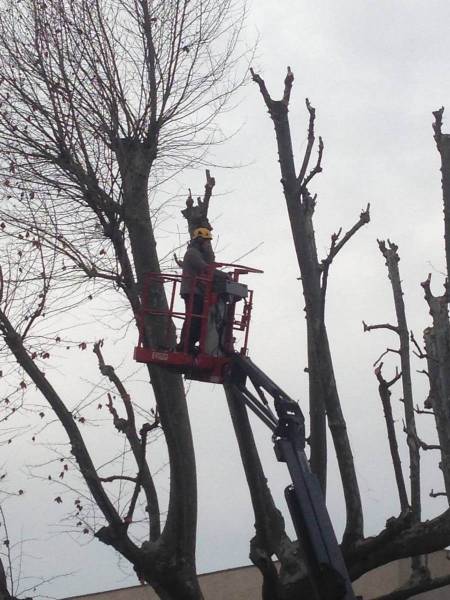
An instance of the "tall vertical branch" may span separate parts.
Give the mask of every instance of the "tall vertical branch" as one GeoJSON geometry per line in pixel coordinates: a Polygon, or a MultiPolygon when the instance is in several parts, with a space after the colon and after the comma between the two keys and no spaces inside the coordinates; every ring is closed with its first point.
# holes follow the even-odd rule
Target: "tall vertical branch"
{"type": "Polygon", "coordinates": [[[450,407],[449,403],[450,393],[450,324],[448,310],[448,293],[447,288],[442,296],[434,296],[431,291],[431,274],[422,284],[433,322],[433,326],[425,330],[424,336],[427,359],[429,364],[428,368],[433,390],[432,401],[432,408],[434,413],[439,442],[441,449],[441,469],[443,473],[445,487],[450,503],[450,407]]]}
{"type": "Polygon", "coordinates": [[[415,521],[419,523],[421,516],[421,503],[420,448],[417,442],[417,436],[411,378],[409,330],[407,324],[404,300],[398,264],[400,259],[397,246],[391,242],[386,243],[378,240],[379,248],[385,259],[389,278],[391,283],[397,320],[397,331],[400,343],[399,352],[401,366],[403,393],[403,400],[410,464],[411,506],[412,514],[415,521]]]}
{"type": "Polygon", "coordinates": [[[351,545],[363,537],[363,516],[359,489],[345,421],[342,411],[336,384],[326,329],[321,310],[321,267],[318,259],[312,218],[316,199],[310,195],[306,185],[316,173],[320,172],[323,146],[319,145],[319,160],[309,176],[305,176],[308,166],[315,114],[309,104],[310,121],[308,138],[310,142],[298,176],[296,170],[288,114],[288,104],[294,77],[290,68],[286,76],[283,100],[277,101],[272,99],[262,78],[251,69],[252,79],[258,86],[271,118],[274,122],[283,190],[286,202],[297,259],[300,270],[305,301],[308,336],[308,365],[310,386],[312,469],[318,474],[323,490],[326,482],[326,450],[325,411],[335,447],[343,488],[346,505],[346,525],[343,541],[344,545],[351,545]]]}
{"type": "MultiPolygon", "coordinates": [[[[415,414],[412,390],[409,341],[410,341],[398,264],[400,259],[397,251],[398,247],[389,240],[387,246],[384,241],[378,240],[379,248],[385,259],[393,294],[397,323],[396,330],[400,343],[398,353],[400,357],[401,369],[401,376],[403,391],[403,400],[405,419],[405,429],[409,451],[410,492],[411,496],[411,513],[413,522],[419,523],[421,519],[421,483],[420,460],[420,445],[415,423],[415,414]]],[[[412,558],[412,567],[413,573],[421,573],[421,560],[420,555],[412,558]]]]}
{"type": "Polygon", "coordinates": [[[449,299],[450,263],[450,135],[442,132],[444,106],[433,112],[434,119],[433,128],[435,141],[441,160],[441,174],[444,221],[445,255],[446,259],[446,280],[444,293],[440,296],[434,296],[431,291],[431,274],[422,284],[433,321],[433,327],[425,329],[424,336],[432,388],[434,392],[432,406],[435,417],[441,450],[442,459],[441,463],[447,495],[450,503],[450,408],[449,402],[450,394],[450,324],[448,311],[449,299]]]}
{"type": "Polygon", "coordinates": [[[435,119],[433,125],[434,137],[441,160],[441,178],[443,199],[444,219],[445,257],[446,257],[447,277],[450,273],[450,134],[446,134],[442,133],[442,127],[444,107],[432,112],[435,119]]]}
{"type": "Polygon", "coordinates": [[[153,24],[156,18],[150,14],[148,0],[142,0],[139,2],[143,16],[143,28],[145,43],[145,60],[149,85],[149,122],[146,137],[146,142],[150,145],[156,145],[157,141],[157,116],[158,102],[156,72],[156,54],[153,39],[153,24]]]}

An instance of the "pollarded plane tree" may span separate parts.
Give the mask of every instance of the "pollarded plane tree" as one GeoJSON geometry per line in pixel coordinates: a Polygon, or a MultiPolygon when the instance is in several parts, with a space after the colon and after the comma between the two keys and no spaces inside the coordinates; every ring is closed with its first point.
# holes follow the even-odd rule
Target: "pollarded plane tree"
{"type": "Polygon", "coordinates": [[[401,598],[450,584],[448,577],[432,578],[420,560],[420,548],[430,551],[448,546],[449,535],[448,510],[429,522],[421,523],[421,481],[420,456],[422,451],[435,451],[438,456],[437,462],[442,475],[442,488],[436,491],[432,489],[429,496],[450,498],[449,428],[448,395],[449,341],[450,327],[448,314],[449,232],[449,181],[450,165],[448,149],[449,136],[442,133],[442,119],[444,108],[433,112],[434,118],[433,126],[434,137],[441,161],[442,184],[444,215],[446,277],[442,295],[436,297],[431,290],[431,274],[421,283],[432,323],[423,331],[423,345],[419,344],[414,335],[408,328],[399,267],[400,258],[398,246],[390,241],[378,240],[379,249],[384,257],[392,290],[397,323],[386,323],[371,325],[363,323],[364,331],[379,329],[392,331],[399,340],[398,348],[387,348],[375,363],[375,374],[379,383],[379,392],[383,407],[402,515],[408,515],[413,533],[404,549],[411,548],[412,566],[411,585],[394,596],[401,598]],[[403,430],[406,436],[409,454],[410,501],[407,493],[399,456],[391,404],[391,387],[400,379],[402,384],[402,403],[404,407],[403,430]],[[413,349],[415,356],[424,361],[426,366],[420,372],[426,376],[429,384],[429,392],[422,409],[414,404],[411,378],[410,345],[413,349]],[[416,425],[416,418],[422,414],[434,417],[436,432],[436,442],[428,443],[419,437],[416,425]],[[400,367],[390,381],[386,381],[382,373],[384,356],[391,353],[398,354],[400,367]],[[425,527],[429,523],[430,531],[425,527]]]}
{"type": "MultiPolygon", "coordinates": [[[[0,140],[3,195],[1,199],[2,261],[0,328],[6,350],[18,364],[17,397],[31,383],[40,391],[61,424],[71,447],[67,460],[77,464],[89,493],[102,514],[104,525],[96,529],[95,536],[130,561],[140,578],[153,586],[161,598],[202,598],[196,575],[195,552],[197,510],[195,461],[182,377],[151,365],[148,370],[150,385],[143,404],[149,406],[152,391],[156,403],[153,415],[137,412],[126,387],[108,361],[101,341],[93,347],[100,370],[112,390],[108,405],[113,425],[125,436],[134,464],[134,475],[100,471],[80,428],[87,419],[69,404],[65,391],[52,384],[51,363],[60,343],[87,345],[85,340],[70,340],[70,334],[57,331],[61,312],[67,314],[98,292],[120,292],[130,323],[140,308],[140,292],[146,272],[160,270],[154,227],[158,212],[149,201],[150,192],[161,179],[201,161],[209,145],[220,137],[213,121],[241,83],[236,73],[243,54],[238,39],[246,9],[231,0],[158,0],[79,0],[26,0],[20,3],[4,0],[1,5],[0,32],[0,140]],[[170,467],[170,490],[166,515],[163,520],[146,452],[148,436],[160,426],[165,436],[170,467]],[[127,506],[119,511],[115,493],[118,481],[129,490],[127,506]]],[[[157,346],[165,336],[160,319],[149,319],[144,327],[146,340],[157,346]]],[[[154,287],[150,298],[156,307],[167,305],[163,289],[154,287]]]]}
{"type": "MultiPolygon", "coordinates": [[[[388,440],[398,489],[400,512],[387,520],[385,529],[371,537],[364,537],[363,513],[354,463],[333,370],[325,319],[325,305],[329,267],[339,251],[362,226],[369,222],[369,206],[361,212],[359,219],[344,235],[341,229],[332,236],[328,256],[319,261],[316,247],[313,220],[316,198],[309,191],[311,181],[322,169],[323,142],[319,137],[317,162],[313,167],[309,165],[315,142],[315,110],[307,99],[306,104],[309,115],[308,142],[300,168],[296,169],[288,112],[292,86],[294,79],[292,71],[288,68],[282,99],[273,100],[262,77],[251,70],[253,81],[257,84],[274,125],[282,183],[302,285],[307,323],[308,365],[310,397],[310,423],[311,469],[319,476],[324,492],[326,488],[326,421],[330,430],[337,458],[345,500],[347,519],[341,546],[352,580],[376,567],[401,558],[412,557],[410,580],[401,588],[383,596],[383,600],[402,600],[423,592],[450,584],[450,576],[432,578],[420,559],[420,555],[446,548],[450,542],[450,509],[430,520],[423,522],[421,512],[420,451],[439,450],[441,459],[439,464],[443,474],[443,490],[437,493],[449,498],[448,437],[450,418],[446,400],[449,396],[449,327],[447,282],[443,296],[434,296],[430,290],[430,276],[422,284],[432,319],[432,325],[425,329],[423,351],[408,328],[400,276],[398,248],[393,242],[379,241],[379,248],[385,259],[392,288],[397,323],[364,325],[364,330],[385,329],[396,334],[400,347],[388,350],[399,356],[400,368],[389,381],[383,377],[381,359],[377,361],[375,371],[386,422],[388,440]],[[414,407],[410,365],[411,343],[419,356],[427,362],[426,373],[430,383],[430,393],[425,406],[435,416],[438,444],[424,442],[417,434],[416,413],[421,411],[414,407]],[[409,454],[409,491],[406,486],[401,464],[390,399],[392,386],[399,380],[402,384],[404,415],[404,432],[409,454]]],[[[447,273],[450,265],[450,135],[441,134],[443,108],[434,113],[435,140],[441,157],[444,208],[447,273]]]]}

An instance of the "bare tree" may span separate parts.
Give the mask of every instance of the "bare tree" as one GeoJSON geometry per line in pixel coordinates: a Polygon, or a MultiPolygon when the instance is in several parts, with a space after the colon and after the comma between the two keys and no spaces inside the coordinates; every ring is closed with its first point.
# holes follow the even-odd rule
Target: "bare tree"
{"type": "MultiPolygon", "coordinates": [[[[94,348],[102,375],[109,380],[121,402],[120,408],[111,396],[108,406],[115,428],[125,436],[135,461],[136,476],[101,476],[79,428],[84,419],[66,404],[63,390],[57,390],[43,369],[63,335],[50,335],[40,323],[85,301],[88,284],[95,291],[118,290],[126,300],[131,318],[140,311],[140,292],[146,273],[160,270],[154,228],[156,214],[150,210],[149,192],[162,178],[200,161],[209,145],[220,135],[213,122],[241,82],[235,74],[240,57],[239,36],[246,10],[231,0],[159,0],[80,0],[26,0],[20,3],[3,0],[0,24],[0,128],[1,166],[4,192],[0,209],[5,242],[1,288],[0,329],[6,345],[23,372],[23,387],[30,379],[46,399],[67,434],[72,455],[106,524],[95,531],[96,538],[110,545],[132,563],[139,577],[153,586],[161,598],[202,598],[196,575],[195,544],[197,510],[195,461],[182,377],[151,365],[148,372],[156,403],[155,413],[141,420],[116,370],[105,363],[100,342],[94,348]],[[162,519],[151,471],[146,458],[147,439],[152,429],[162,426],[169,456],[171,485],[166,518],[162,519]],[[143,494],[147,531],[141,544],[132,534],[138,498],[143,494]],[[131,489],[126,511],[119,511],[113,495],[105,486],[119,480],[131,489]]],[[[145,341],[157,347],[166,341],[162,319],[152,318],[145,323],[145,341]]],[[[163,288],[153,288],[151,302],[162,308],[167,305],[163,288]]]]}
{"type": "MultiPolygon", "coordinates": [[[[448,497],[448,433],[450,426],[448,407],[448,377],[449,327],[447,283],[443,296],[432,296],[429,278],[422,284],[434,324],[425,330],[425,351],[421,350],[411,333],[412,339],[420,357],[427,360],[427,373],[430,383],[430,394],[426,403],[427,411],[415,410],[413,401],[410,360],[410,339],[398,267],[399,257],[395,243],[378,242],[386,262],[393,292],[397,324],[364,325],[364,330],[385,329],[398,334],[400,349],[389,349],[377,360],[375,372],[387,424],[387,432],[400,500],[400,515],[387,519],[386,528],[373,537],[364,537],[362,509],[353,459],[335,380],[325,324],[325,305],[329,268],[336,255],[358,230],[369,221],[369,206],[361,212],[359,220],[342,236],[342,229],[332,236],[329,255],[319,261],[316,248],[313,218],[316,199],[309,191],[311,181],[322,169],[323,141],[319,138],[317,162],[313,167],[309,165],[315,141],[315,110],[307,98],[306,104],[309,115],[308,143],[300,168],[296,168],[288,114],[293,75],[289,67],[281,100],[273,100],[261,76],[251,70],[253,80],[258,86],[275,128],[282,187],[286,201],[304,295],[308,338],[308,365],[310,396],[310,425],[311,469],[319,476],[324,492],[326,488],[326,420],[333,439],[346,503],[347,519],[341,547],[352,579],[378,566],[400,558],[413,557],[410,583],[382,598],[388,600],[408,598],[421,592],[450,584],[450,576],[433,580],[420,559],[420,555],[447,547],[450,542],[450,513],[448,509],[430,521],[421,521],[420,451],[440,450],[445,492],[441,493],[448,497]],[[409,449],[410,489],[408,495],[399,456],[397,440],[390,402],[390,388],[398,381],[402,382],[405,417],[404,431],[409,449]],[[430,412],[435,415],[439,444],[428,444],[418,437],[415,421],[415,412],[430,412]],[[381,359],[389,351],[399,356],[401,370],[388,382],[383,377],[381,359]]],[[[448,223],[450,195],[450,136],[441,133],[442,109],[435,112],[435,139],[442,158],[442,171],[446,249],[449,241],[448,223]]]]}
{"type": "Polygon", "coordinates": [[[253,80],[257,83],[275,126],[283,189],[286,200],[294,243],[302,280],[308,331],[308,368],[310,383],[311,429],[311,467],[318,475],[324,490],[326,478],[326,447],[325,416],[326,412],[337,455],[347,509],[347,519],[343,542],[344,546],[351,546],[361,540],[363,533],[363,517],[360,497],[353,459],[336,385],[325,323],[325,305],[329,268],[336,255],[346,243],[369,219],[369,207],[361,213],[359,220],[340,240],[341,231],[333,236],[329,255],[319,263],[315,241],[313,218],[316,199],[310,193],[308,187],[313,177],[322,171],[321,163],[324,143],[319,137],[318,159],[314,167],[308,172],[309,163],[315,140],[314,126],[315,110],[307,100],[309,115],[308,142],[304,158],[298,173],[295,165],[288,116],[288,108],[293,80],[292,71],[288,68],[282,101],[273,101],[261,77],[252,71],[253,80]]]}
{"type": "MultiPolygon", "coordinates": [[[[145,0],[25,0],[19,3],[4,0],[0,26],[0,165],[4,190],[0,208],[3,259],[0,292],[0,329],[8,350],[20,366],[17,390],[25,390],[30,379],[44,396],[67,434],[71,453],[105,522],[94,534],[132,563],[139,577],[153,586],[162,599],[201,599],[195,563],[196,495],[195,462],[182,378],[152,365],[148,370],[157,408],[152,412],[140,413],[117,369],[107,363],[101,340],[93,346],[100,371],[111,390],[107,405],[114,427],[125,437],[134,462],[135,473],[101,473],[80,430],[85,418],[68,406],[44,368],[63,338],[41,325],[82,304],[88,296],[116,290],[125,298],[131,322],[141,308],[140,293],[147,273],[160,270],[154,227],[158,212],[150,208],[149,192],[160,180],[188,165],[198,164],[217,134],[213,121],[240,83],[233,74],[241,56],[238,40],[243,17],[242,7],[229,0],[176,0],[152,2],[145,0]],[[164,521],[147,455],[148,437],[161,427],[165,435],[170,465],[171,484],[166,517],[164,521]],[[108,485],[119,483],[129,486],[127,505],[120,510],[108,485]]],[[[309,192],[312,179],[322,170],[323,142],[319,139],[317,163],[309,166],[315,142],[315,110],[307,100],[309,116],[308,144],[299,169],[295,165],[288,115],[293,73],[288,69],[281,101],[272,99],[261,77],[252,72],[275,126],[283,185],[303,287],[308,325],[308,351],[311,409],[311,464],[326,491],[326,420],[335,446],[348,513],[342,546],[352,578],[390,561],[446,547],[450,540],[450,517],[448,511],[429,522],[421,522],[419,449],[425,446],[417,437],[407,377],[409,354],[406,320],[395,289],[398,325],[392,326],[400,336],[407,436],[410,449],[412,488],[408,501],[389,415],[389,389],[400,376],[387,383],[377,370],[399,488],[401,515],[388,521],[386,528],[373,538],[364,538],[362,508],[352,454],[334,375],[325,321],[325,302],[330,265],[346,243],[369,221],[369,207],[365,208],[354,225],[343,235],[341,229],[332,238],[329,253],[322,261],[318,257],[313,226],[316,197],[309,192]]],[[[304,565],[296,544],[285,535],[283,519],[272,500],[244,408],[226,391],[255,511],[256,534],[251,545],[251,558],[264,575],[263,598],[293,598],[306,589],[304,565]],[[274,554],[283,564],[279,573],[272,562],[274,554]]],[[[438,432],[444,439],[447,430],[448,328],[447,295],[434,299],[426,281],[424,286],[434,323],[426,338],[426,352],[438,432]]],[[[156,348],[166,343],[165,322],[153,316],[145,322],[145,342],[156,348]]],[[[153,287],[150,302],[162,310],[168,305],[162,287],[153,287]]],[[[426,575],[401,592],[405,598],[424,589],[426,575]]],[[[204,204],[197,205],[206,215],[213,182],[208,174],[204,204]]],[[[437,114],[436,140],[442,156],[444,143],[437,114]]],[[[18,393],[10,410],[20,408],[22,399],[18,393]]],[[[445,473],[446,447],[440,438],[445,473]]],[[[175,343],[175,330],[172,325],[170,345],[175,343]]]]}

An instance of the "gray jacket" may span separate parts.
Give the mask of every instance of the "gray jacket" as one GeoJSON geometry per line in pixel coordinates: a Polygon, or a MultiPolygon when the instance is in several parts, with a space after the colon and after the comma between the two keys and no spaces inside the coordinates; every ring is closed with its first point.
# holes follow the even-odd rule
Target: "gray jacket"
{"type": "Polygon", "coordinates": [[[197,245],[190,244],[184,256],[183,261],[182,278],[180,290],[180,295],[189,295],[192,291],[196,294],[202,294],[202,290],[197,283],[194,291],[194,278],[199,275],[206,274],[206,269],[208,265],[203,254],[197,245]]]}

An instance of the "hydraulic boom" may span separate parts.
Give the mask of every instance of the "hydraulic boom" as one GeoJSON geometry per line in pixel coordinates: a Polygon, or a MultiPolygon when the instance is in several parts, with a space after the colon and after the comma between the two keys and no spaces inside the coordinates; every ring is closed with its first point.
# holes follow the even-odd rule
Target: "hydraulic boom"
{"type": "Polygon", "coordinates": [[[250,320],[252,309],[253,292],[240,282],[240,276],[261,271],[246,266],[223,263],[211,263],[205,272],[196,276],[184,313],[177,308],[177,289],[183,280],[183,275],[168,273],[148,273],[143,289],[141,310],[138,316],[139,340],[134,356],[138,362],[150,363],[184,374],[186,378],[216,383],[227,383],[232,386],[235,396],[248,406],[270,429],[277,459],[287,465],[293,483],[284,491],[294,526],[306,560],[312,589],[306,600],[356,600],[351,583],[326,507],[318,480],[311,471],[305,452],[305,433],[304,418],[299,406],[246,356],[250,320]],[[163,324],[167,336],[155,347],[148,343],[147,326],[150,317],[163,324]],[[173,320],[183,320],[182,334],[179,345],[173,346],[173,320]],[[199,330],[198,345],[189,349],[191,327],[195,324],[199,330]],[[202,308],[194,310],[194,290],[202,289],[202,308]],[[244,339],[239,354],[234,347],[238,331],[244,339]],[[166,286],[169,292],[167,306],[158,301],[166,286]],[[215,278],[216,268],[226,268],[227,277],[215,278]],[[275,413],[269,406],[268,396],[274,402],[275,413]],[[248,388],[247,381],[253,385],[253,392],[248,388]]]}
{"type": "Polygon", "coordinates": [[[307,561],[314,597],[310,600],[356,600],[348,573],[328,513],[319,483],[315,475],[311,472],[305,452],[305,434],[304,417],[298,404],[293,400],[247,357],[235,354],[228,382],[233,386],[236,394],[272,431],[275,453],[278,461],[286,463],[293,483],[285,489],[285,496],[297,535],[307,561]],[[266,395],[271,396],[274,402],[276,416],[270,408],[266,395]],[[246,387],[247,378],[252,383],[256,395],[246,387]]]}

